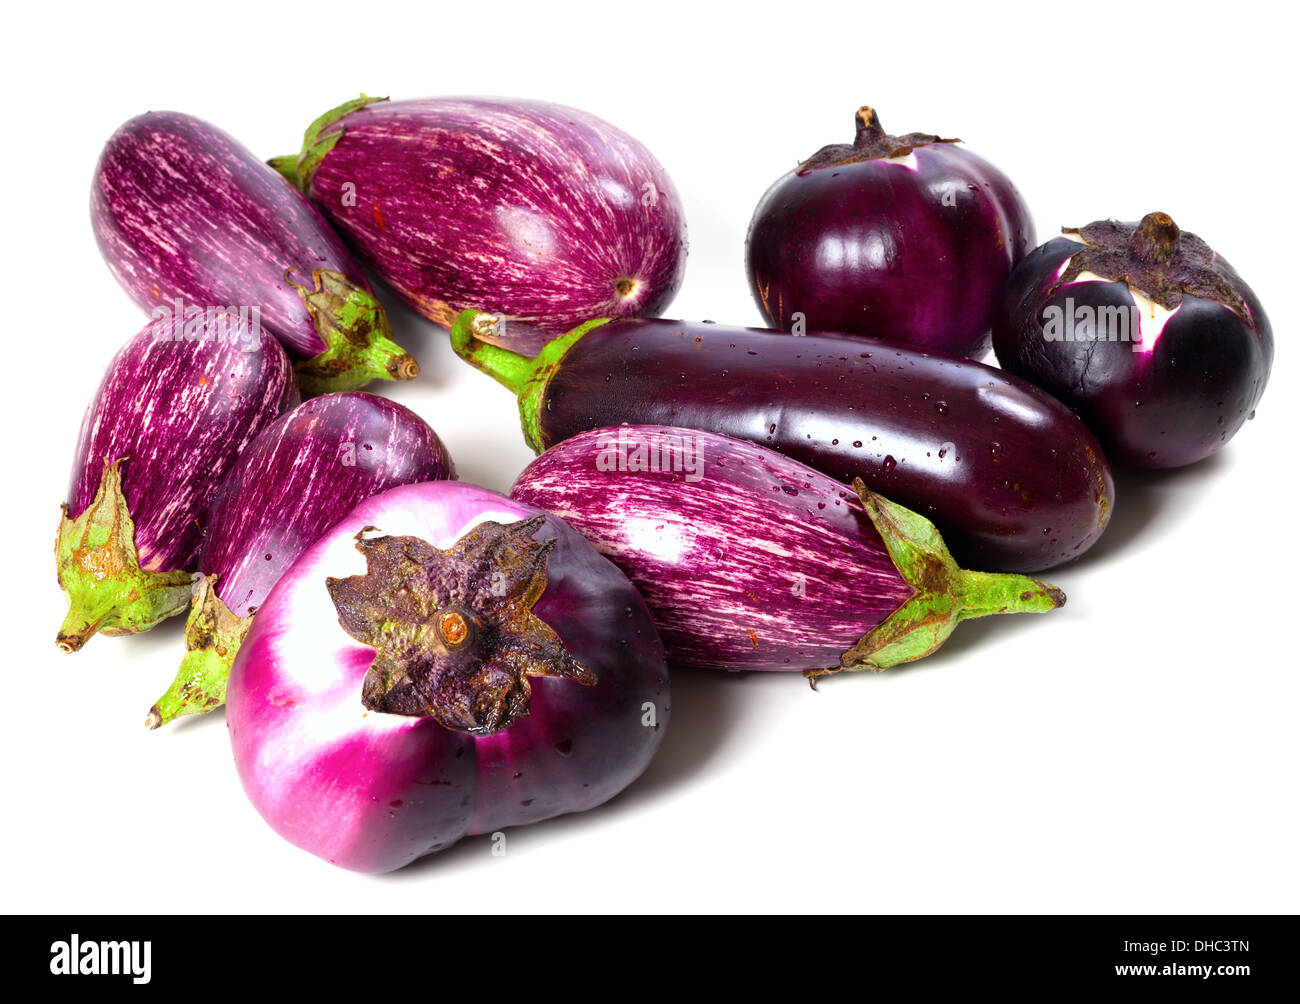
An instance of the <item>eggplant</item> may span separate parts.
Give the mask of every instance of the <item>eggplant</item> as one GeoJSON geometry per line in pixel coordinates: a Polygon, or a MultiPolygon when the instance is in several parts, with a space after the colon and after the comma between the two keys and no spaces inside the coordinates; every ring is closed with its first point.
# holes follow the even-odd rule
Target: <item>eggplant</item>
{"type": "Polygon", "coordinates": [[[100,250],[117,280],[144,310],[179,323],[214,306],[253,315],[282,342],[297,362],[298,379],[305,394],[351,389],[373,379],[413,379],[420,371],[414,359],[392,340],[391,326],[356,260],[318,212],[297,191],[228,134],[199,119],[175,112],[150,112],[126,122],[108,141],[99,160],[92,189],[91,219],[100,250]]]}
{"type": "Polygon", "coordinates": [[[1168,214],[1155,211],[1136,223],[1100,221],[1068,231],[1034,251],[1009,279],[994,318],[994,346],[1000,366],[1043,387],[1076,410],[1091,425],[1116,463],[1147,469],[1176,467],[1196,462],[1220,450],[1254,414],[1270,376],[1274,350],[1273,331],[1259,299],[1232,266],[1195,234],[1182,231],[1168,214]]]}
{"type": "Polygon", "coordinates": [[[208,712],[223,703],[230,668],[257,608],[296,558],[363,499],[400,485],[455,478],[453,462],[435,431],[413,412],[399,404],[364,392],[341,392],[313,398],[271,423],[244,451],[224,479],[204,517],[205,535],[196,566],[203,575],[186,626],[187,653],[173,683],[146,716],[146,726],[155,729],[181,715],[208,712]]]}
{"type": "Polygon", "coordinates": [[[245,792],[264,819],[288,841],[341,867],[366,872],[389,871],[449,846],[467,834],[491,833],[499,847],[504,829],[598,806],[637,779],[659,746],[669,721],[669,683],[662,644],[642,598],[628,580],[578,533],[553,516],[473,485],[442,480],[395,488],[367,499],[303,554],[277,583],[256,616],[229,678],[227,719],[234,758],[245,792]]]}
{"type": "Polygon", "coordinates": [[[868,335],[978,359],[989,350],[991,318],[998,292],[1014,267],[1036,243],[1030,208],[1005,174],[955,140],[922,133],[887,135],[872,107],[858,109],[854,143],[828,145],[773,184],[756,207],[745,242],[746,266],[754,299],[769,325],[787,330],[827,330],[868,335]]]}
{"type": "Polygon", "coordinates": [[[658,426],[622,426],[581,433],[547,450],[519,475],[510,496],[561,517],[627,574],[645,598],[661,634],[670,665],[731,670],[800,671],[811,679],[840,670],[881,669],[924,657],[940,647],[960,620],[992,614],[1049,611],[1065,603],[1063,592],[1025,575],[965,571],[955,563],[931,522],[869,490],[856,478],[851,491],[837,481],[765,447],[705,432],[658,426]]]}
{"type": "Polygon", "coordinates": [[[296,405],[299,396],[289,358],[270,333],[224,315],[190,323],[181,334],[168,325],[151,324],[129,341],[113,360],[83,420],[56,545],[59,581],[70,607],[56,639],[60,650],[75,652],[96,632],[112,635],[139,633],[184,610],[191,600],[194,564],[201,537],[201,516],[241,449],[285,409],[296,405]]]}
{"type": "Polygon", "coordinates": [[[920,351],[886,341],[829,334],[798,337],[774,331],[655,319],[590,322],[549,343],[535,359],[525,358],[478,337],[495,323],[491,315],[467,311],[458,317],[451,334],[455,352],[517,393],[526,441],[539,452],[582,431],[626,423],[672,425],[719,433],[771,447],[846,484],[860,476],[870,488],[934,521],[964,565],[992,570],[1028,572],[1049,568],[1080,555],[1101,536],[1111,514],[1114,488],[1109,466],[1095,437],[1068,408],[1029,383],[978,363],[920,351]]]}
{"type": "Polygon", "coordinates": [[[498,313],[497,340],[530,355],[548,339],[593,316],[657,315],[666,308],[682,282],[686,253],[684,213],[669,175],[643,145],[611,124],[580,110],[537,101],[481,98],[448,98],[390,102],[363,96],[325,114],[307,129],[301,154],[271,161],[306,193],[375,270],[413,309],[446,328],[460,310],[474,307],[498,313]]]}

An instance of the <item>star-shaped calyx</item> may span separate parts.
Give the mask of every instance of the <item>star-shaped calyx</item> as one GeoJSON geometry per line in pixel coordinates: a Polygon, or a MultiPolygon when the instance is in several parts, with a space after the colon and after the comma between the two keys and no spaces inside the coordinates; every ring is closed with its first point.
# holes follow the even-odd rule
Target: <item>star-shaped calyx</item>
{"type": "Polygon", "coordinates": [[[509,524],[483,522],[466,533],[445,551],[416,537],[369,536],[376,528],[368,527],[355,537],[367,564],[367,574],[325,581],[343,629],[377,652],[363,682],[362,703],[371,710],[407,716],[430,716],[448,728],[483,737],[501,731],[527,712],[533,676],[560,677],[584,685],[595,685],[597,677],[573,658],[553,629],[531,611],[547,587],[547,559],[556,541],[535,542],[530,538],[545,523],[542,515],[509,524]]]}
{"type": "Polygon", "coordinates": [[[1053,285],[1053,290],[1074,281],[1086,271],[1107,280],[1121,282],[1168,310],[1177,309],[1185,293],[1220,303],[1253,326],[1253,315],[1222,261],[1209,245],[1194,234],[1182,231],[1168,214],[1154,211],[1135,224],[1110,220],[1096,221],[1080,228],[1062,228],[1065,236],[1086,245],[1070,258],[1068,266],[1053,285]]]}

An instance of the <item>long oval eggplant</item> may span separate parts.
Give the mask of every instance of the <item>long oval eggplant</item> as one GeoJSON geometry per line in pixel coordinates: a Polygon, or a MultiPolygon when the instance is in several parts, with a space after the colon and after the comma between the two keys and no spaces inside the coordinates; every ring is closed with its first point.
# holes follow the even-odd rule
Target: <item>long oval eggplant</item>
{"type": "Polygon", "coordinates": [[[272,162],[314,201],[376,271],[418,312],[447,328],[461,309],[476,307],[498,313],[500,327],[495,336],[524,354],[533,354],[544,342],[592,316],[656,315],[666,308],[682,282],[686,255],[685,216],[670,177],[645,146],[609,123],[580,110],[537,101],[493,98],[452,98],[394,101],[362,97],[324,114],[307,130],[301,154],[272,162]]]}
{"type": "Polygon", "coordinates": [[[518,477],[510,496],[560,516],[624,571],[644,596],[662,636],[670,664],[704,668],[801,671],[811,678],[841,670],[880,669],[921,658],[939,648],[960,620],[989,614],[1048,611],[1065,602],[1059,589],[1021,575],[965,571],[954,562],[934,526],[928,520],[870,491],[857,478],[851,491],[837,481],[764,447],[711,433],[661,426],[624,426],[581,433],[547,450],[518,477]]]}
{"type": "Polygon", "coordinates": [[[244,451],[225,478],[204,517],[205,536],[196,567],[204,575],[186,626],[187,654],[171,687],[150,710],[145,725],[155,729],[180,715],[207,712],[223,703],[229,671],[256,609],[299,555],[364,499],[400,485],[456,478],[453,463],[437,433],[420,417],[400,404],[363,392],[343,392],[312,398],[266,427],[244,451]]]}
{"type": "Polygon", "coordinates": [[[177,338],[170,324],[151,324],[129,341],[111,364],[84,418],[56,545],[59,580],[70,607],[56,640],[62,651],[75,652],[97,631],[110,635],[138,633],[185,609],[191,598],[192,569],[202,535],[200,518],[241,449],[284,410],[299,402],[291,361],[270,333],[223,315],[190,325],[177,338]]]}
{"type": "Polygon", "coordinates": [[[192,311],[230,305],[256,315],[298,360],[299,381],[305,394],[351,389],[372,379],[412,379],[419,371],[413,358],[393,342],[391,328],[358,263],[315,208],[271,168],[226,133],[193,116],[172,112],[150,112],[128,121],[110,138],[99,160],[92,191],[91,218],[100,250],[117,279],[140,306],[157,317],[187,318],[192,311]]]}
{"type": "Polygon", "coordinates": [[[1095,437],[1069,409],[1027,382],[984,365],[864,337],[827,334],[798,336],[765,330],[655,319],[590,322],[551,342],[535,359],[524,358],[479,337],[495,323],[491,315],[467,311],[452,326],[452,346],[461,356],[517,393],[526,440],[538,452],[582,431],[625,423],[673,425],[720,433],[770,447],[848,484],[858,476],[871,488],[935,521],[960,560],[973,567],[1020,572],[1040,571],[1079,556],[1100,537],[1110,516],[1114,489],[1109,466],[1095,437]]]}

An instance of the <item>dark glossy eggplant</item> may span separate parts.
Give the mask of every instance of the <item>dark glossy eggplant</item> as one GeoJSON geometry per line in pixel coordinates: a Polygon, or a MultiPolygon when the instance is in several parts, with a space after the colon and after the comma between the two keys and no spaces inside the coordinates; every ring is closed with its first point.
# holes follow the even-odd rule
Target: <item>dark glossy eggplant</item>
{"type": "Polygon", "coordinates": [[[223,703],[230,668],[248,630],[253,614],[295,559],[362,500],[396,486],[455,478],[453,463],[436,432],[415,413],[397,403],[362,391],[327,394],[311,399],[273,422],[241,453],[203,517],[205,534],[196,567],[205,577],[197,589],[186,628],[187,654],[170,688],[149,711],[145,725],[154,729],[181,715],[207,712],[223,703]]]}
{"type": "Polygon", "coordinates": [[[827,146],[772,185],[755,210],[746,241],[746,267],[755,301],[770,326],[789,330],[801,320],[804,328],[866,334],[923,348],[977,359],[988,351],[991,312],[999,290],[1013,268],[1034,245],[1034,227],[1028,206],[1005,174],[956,141],[919,133],[888,135],[873,109],[865,106],[857,110],[855,142],[827,146]]]}
{"type": "Polygon", "coordinates": [[[994,317],[994,347],[1002,367],[1036,383],[1075,409],[1094,428],[1114,462],[1141,468],[1168,468],[1194,463],[1221,449],[1254,413],[1270,376],[1274,350],[1272,328],[1258,297],[1229,264],[1196,235],[1182,231],[1166,213],[1155,212],[1136,223],[1097,221],[1053,240],[1034,251],[1009,279],[994,317]]]}
{"type": "Polygon", "coordinates": [[[580,432],[627,423],[677,426],[715,432],[767,446],[847,484],[860,476],[869,488],[935,522],[959,561],[972,568],[1026,572],[1045,569],[1079,556],[1100,537],[1110,516],[1114,491],[1110,470],[1096,438],[1067,407],[1027,382],[984,365],[873,339],[835,335],[794,336],[778,332],[656,319],[590,322],[549,343],[536,359],[525,358],[478,338],[496,322],[492,315],[467,310],[452,328],[452,345],[461,356],[517,393],[526,440],[537,452],[580,432]]]}

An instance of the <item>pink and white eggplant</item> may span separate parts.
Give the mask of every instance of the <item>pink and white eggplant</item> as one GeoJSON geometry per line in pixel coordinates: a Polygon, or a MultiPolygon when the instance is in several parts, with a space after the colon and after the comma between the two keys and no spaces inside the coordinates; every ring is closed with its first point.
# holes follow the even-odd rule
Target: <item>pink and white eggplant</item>
{"type": "Polygon", "coordinates": [[[415,413],[397,403],[360,391],[328,394],[307,401],[269,425],[240,455],[204,516],[205,535],[196,566],[203,575],[186,626],[187,653],[170,688],[149,711],[145,725],[154,729],[181,715],[207,712],[223,703],[229,671],[256,610],[285,571],[317,539],[362,500],[398,485],[455,478],[453,463],[436,432],[415,413]]]}
{"type": "Polygon", "coordinates": [[[91,218],[100,249],[117,279],[143,309],[181,324],[210,308],[241,309],[279,338],[295,359],[304,394],[354,388],[373,379],[412,379],[419,371],[414,359],[393,341],[389,322],[357,262],[319,213],[272,169],[226,133],[192,116],[171,112],[150,112],[128,121],[110,138],[99,160],[92,192],[91,218]]]}
{"type": "Polygon", "coordinates": [[[611,124],[580,110],[536,101],[476,98],[429,99],[392,102],[363,96],[323,115],[307,131],[301,153],[271,162],[302,189],[377,271],[414,309],[446,328],[463,308],[486,309],[502,318],[499,336],[522,354],[531,355],[547,340],[592,317],[654,316],[666,308],[682,282],[686,253],[685,224],[681,204],[668,174],[643,145],[611,124]]]}
{"type": "Polygon", "coordinates": [[[77,651],[96,632],[112,635],[139,633],[184,610],[191,598],[194,564],[201,536],[200,518],[241,449],[284,410],[298,403],[298,391],[289,359],[273,336],[222,316],[179,339],[169,337],[170,327],[151,325],[131,339],[112,362],[83,422],[56,545],[59,582],[70,608],[56,640],[65,652],[77,651]]]}
{"type": "Polygon", "coordinates": [[[227,694],[227,717],[235,761],[246,793],[269,824],[290,842],[344,868],[375,873],[396,869],[472,834],[489,833],[598,805],[620,792],[643,771],[660,743],[669,716],[668,681],[661,641],[641,598],[629,581],[579,534],[554,517],[474,485],[443,481],[399,487],[367,499],[303,554],[272,589],[234,662],[227,694]]]}
{"type": "Polygon", "coordinates": [[[852,488],[764,447],[710,433],[662,426],[620,426],[581,433],[552,447],[526,468],[512,488],[512,497],[560,516],[624,571],[643,594],[663,637],[670,665],[737,670],[801,671],[811,679],[840,670],[881,669],[922,658],[939,648],[961,620],[990,614],[1049,611],[1066,600],[1059,589],[1022,575],[975,572],[957,567],[933,523],[854,482],[852,488]]]}

